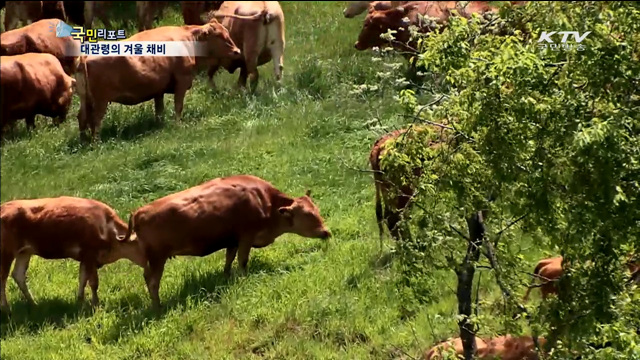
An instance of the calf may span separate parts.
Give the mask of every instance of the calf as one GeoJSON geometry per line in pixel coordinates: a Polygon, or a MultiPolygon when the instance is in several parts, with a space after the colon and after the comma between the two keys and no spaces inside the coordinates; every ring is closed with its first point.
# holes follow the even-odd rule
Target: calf
{"type": "Polygon", "coordinates": [[[92,306],[98,305],[98,275],[97,270],[106,264],[112,263],[122,258],[126,258],[141,266],[145,266],[145,259],[137,241],[126,238],[127,226],[108,205],[96,200],[62,196],[64,197],[8,201],[0,206],[0,286],[1,306],[3,310],[9,310],[5,289],[11,266],[15,259],[15,264],[12,275],[25,298],[30,303],[35,303],[26,285],[26,274],[31,256],[36,255],[45,259],[63,259],[70,258],[80,262],[80,277],[77,298],[79,302],[84,300],[84,290],[88,281],[92,291],[92,306]]]}
{"type": "MultiPolygon", "coordinates": [[[[385,174],[381,169],[380,162],[382,157],[385,153],[385,145],[398,139],[409,131],[408,128],[394,131],[383,136],[376,140],[370,152],[369,161],[373,172],[375,189],[375,210],[379,231],[380,241],[382,241],[384,233],[383,224],[385,222],[392,237],[397,240],[401,237],[397,225],[399,222],[402,211],[406,208],[414,192],[413,188],[409,185],[405,184],[399,184],[392,174],[385,174]]],[[[440,133],[438,140],[429,142],[428,146],[435,147],[440,146],[446,139],[444,128],[436,128],[440,133]]],[[[424,131],[428,128],[436,129],[430,126],[416,126],[412,128],[411,132],[415,134],[424,131]]],[[[420,177],[423,171],[420,168],[413,169],[413,176],[420,177]]]]}
{"type": "Polygon", "coordinates": [[[72,51],[80,46],[71,36],[63,37],[56,37],[55,28],[61,20],[55,19],[43,19],[21,28],[5,32],[0,35],[0,56],[17,55],[28,53],[46,53],[54,55],[61,64],[66,74],[71,75],[74,73],[76,56],[72,56],[72,51]]]}
{"type": "MultiPolygon", "coordinates": [[[[200,57],[138,56],[81,56],[78,61],[77,77],[80,100],[80,110],[78,114],[79,127],[82,135],[89,127],[93,140],[97,138],[98,132],[109,102],[114,102],[126,105],[134,105],[151,100],[155,100],[155,112],[157,120],[162,116],[164,109],[164,94],[174,94],[176,120],[180,121],[185,94],[191,88],[195,72],[202,61],[200,57]]],[[[231,39],[227,30],[218,21],[201,26],[167,26],[144,31],[131,36],[127,41],[196,41],[201,43],[206,54],[205,59],[236,58],[240,56],[240,52],[231,39]]]]}
{"type": "Polygon", "coordinates": [[[5,18],[4,23],[5,31],[16,29],[20,23],[28,24],[39,20],[56,18],[63,21],[66,21],[66,15],[62,1],[8,1],[6,4],[5,18]]]}
{"type": "MultiPolygon", "coordinates": [[[[505,360],[538,360],[539,358],[534,341],[531,336],[526,336],[514,337],[509,335],[488,339],[481,339],[476,336],[476,350],[475,355],[477,359],[488,360],[498,359],[505,360]]],[[[451,347],[450,340],[439,344],[430,349],[423,358],[425,360],[439,360],[445,358],[443,352],[446,352],[451,347]]],[[[453,346],[453,352],[461,358],[464,353],[461,338],[456,338],[452,340],[453,346]]],[[[543,347],[547,340],[543,338],[538,338],[539,347],[543,347]]]]}
{"type": "Polygon", "coordinates": [[[140,208],[129,219],[129,232],[134,231],[140,241],[148,260],[148,266],[143,273],[154,307],[160,307],[159,290],[160,282],[167,259],[176,256],[197,256],[202,257],[226,248],[226,262],[224,268],[225,275],[229,277],[232,264],[237,254],[241,272],[245,275],[251,248],[260,248],[270,245],[281,235],[287,233],[294,233],[304,237],[326,239],[331,236],[317,207],[313,202],[308,191],[305,196],[293,198],[280,191],[267,181],[251,175],[238,175],[214,179],[186,190],[166,196],[140,208]]]}
{"type": "Polygon", "coordinates": [[[251,88],[255,90],[259,78],[258,67],[273,60],[275,78],[280,83],[284,66],[283,61],[285,45],[285,18],[279,3],[275,1],[225,1],[217,12],[211,13],[210,18],[219,20],[228,30],[233,40],[242,51],[243,59],[212,62],[208,72],[209,83],[213,86],[213,77],[221,66],[230,73],[234,73],[240,67],[240,75],[238,81],[238,86],[244,88],[249,77],[251,88]]]}
{"type": "MultiPolygon", "coordinates": [[[[540,287],[542,299],[547,299],[550,294],[558,294],[558,289],[555,284],[562,275],[563,273],[563,256],[558,256],[556,257],[540,260],[533,271],[534,277],[523,298],[524,302],[528,301],[531,289],[535,287],[540,287]],[[537,286],[535,286],[536,280],[540,277],[544,282],[537,286]]],[[[630,255],[626,262],[626,266],[631,275],[629,281],[631,282],[640,283],[640,261],[634,261],[630,255]]]]}
{"type": "Polygon", "coordinates": [[[75,80],[64,72],[58,60],[51,54],[28,53],[20,55],[0,57],[0,95],[2,111],[2,117],[0,127],[0,137],[7,125],[12,126],[15,121],[25,118],[29,131],[35,127],[35,118],[36,114],[57,118],[53,121],[57,126],[65,120],[71,102],[75,80]]]}

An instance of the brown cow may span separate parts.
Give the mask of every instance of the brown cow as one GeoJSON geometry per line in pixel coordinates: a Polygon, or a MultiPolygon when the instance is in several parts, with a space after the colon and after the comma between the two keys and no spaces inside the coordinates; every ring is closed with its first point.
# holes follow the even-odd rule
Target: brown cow
{"type": "Polygon", "coordinates": [[[367,10],[372,11],[371,9],[376,10],[388,10],[393,8],[411,2],[409,1],[350,1],[348,6],[343,10],[343,14],[345,18],[352,18],[362,13],[367,10]]]}
{"type": "Polygon", "coordinates": [[[35,118],[37,114],[55,118],[54,122],[57,126],[65,120],[71,102],[75,80],[64,72],[58,60],[51,54],[28,53],[20,55],[0,57],[0,98],[2,109],[2,117],[0,125],[0,138],[4,132],[5,126],[12,126],[16,120],[25,118],[29,131],[35,127],[35,118]]]}
{"type": "Polygon", "coordinates": [[[26,274],[31,256],[36,255],[45,259],[63,259],[70,258],[80,262],[80,278],[77,296],[78,301],[84,301],[84,290],[88,281],[92,291],[92,305],[98,305],[98,269],[125,257],[140,266],[145,266],[146,260],[136,240],[126,239],[127,226],[109,206],[96,200],[62,196],[63,197],[8,201],[0,206],[0,223],[1,231],[0,242],[1,306],[3,310],[9,310],[5,289],[11,266],[15,258],[15,264],[12,275],[29,304],[34,302],[26,284],[26,274]]]}
{"type": "Polygon", "coordinates": [[[160,27],[138,33],[130,37],[126,41],[197,41],[203,43],[208,56],[203,57],[135,56],[83,56],[78,59],[79,64],[77,72],[78,92],[81,101],[78,115],[79,127],[82,135],[89,128],[94,141],[96,138],[109,102],[114,102],[126,105],[134,105],[154,99],[156,119],[160,119],[164,111],[164,94],[174,94],[176,120],[180,122],[185,94],[191,88],[195,72],[202,61],[208,61],[212,58],[236,58],[240,56],[240,52],[231,39],[227,30],[216,21],[202,26],[189,25],[160,27]]]}
{"type": "Polygon", "coordinates": [[[525,303],[528,299],[529,295],[532,288],[538,278],[542,278],[543,282],[540,287],[542,298],[545,299],[551,294],[557,294],[557,289],[555,285],[555,281],[560,278],[563,272],[562,267],[563,256],[558,256],[556,257],[540,260],[536,266],[533,273],[534,275],[531,285],[527,290],[523,299],[525,303]]]}
{"type": "Polygon", "coordinates": [[[164,9],[169,5],[169,1],[136,1],[136,9],[138,24],[137,31],[143,31],[147,30],[152,29],[152,25],[155,18],[161,17],[164,9]]]}
{"type": "Polygon", "coordinates": [[[251,248],[260,248],[270,245],[281,235],[287,233],[294,233],[304,237],[327,239],[331,236],[317,207],[311,199],[309,189],[304,197],[293,198],[275,188],[272,184],[260,178],[250,175],[238,175],[214,179],[186,190],[166,196],[140,208],[129,218],[129,231],[135,231],[149,262],[144,272],[145,279],[154,307],[158,308],[160,304],[158,292],[166,260],[175,256],[197,256],[202,257],[226,248],[225,275],[229,276],[232,264],[237,254],[239,266],[242,274],[246,273],[251,248]]]}
{"type": "Polygon", "coordinates": [[[66,15],[62,1],[6,1],[6,7],[4,25],[6,31],[17,29],[21,22],[25,25],[44,19],[58,19],[66,22],[66,15]]]}
{"type": "MultiPolygon", "coordinates": [[[[563,271],[562,265],[563,261],[563,257],[561,255],[556,257],[540,260],[533,271],[534,277],[523,298],[525,303],[528,299],[531,289],[535,287],[535,281],[539,278],[544,281],[538,286],[540,287],[542,299],[546,299],[550,294],[558,294],[558,289],[555,284],[562,275],[563,271]]],[[[630,281],[636,283],[640,282],[640,261],[634,261],[631,256],[627,259],[626,266],[631,275],[630,281]]]]}
{"type": "Polygon", "coordinates": [[[219,20],[228,30],[233,40],[242,51],[243,59],[233,61],[213,62],[208,72],[209,82],[213,86],[213,77],[221,65],[230,73],[234,73],[238,67],[241,70],[237,85],[242,88],[246,87],[247,78],[249,78],[251,88],[255,90],[259,79],[258,67],[273,60],[275,79],[280,83],[284,67],[283,61],[285,46],[285,18],[279,3],[275,1],[225,1],[217,12],[211,12],[210,18],[219,20]]]}
{"type": "MultiPolygon", "coordinates": [[[[481,339],[476,336],[476,350],[475,355],[478,359],[487,360],[501,359],[502,360],[538,360],[539,358],[533,339],[529,336],[514,337],[509,335],[488,339],[481,339]]],[[[425,360],[439,360],[444,358],[443,353],[447,351],[451,346],[451,340],[441,343],[435,346],[428,351],[423,358],[425,360]]],[[[464,353],[461,338],[456,338],[452,340],[455,354],[461,357],[464,353]]],[[[543,347],[547,340],[543,338],[538,338],[539,347],[543,347]]]]}
{"type": "Polygon", "coordinates": [[[487,1],[470,1],[463,7],[455,1],[415,1],[387,10],[375,10],[371,8],[365,19],[363,27],[354,46],[358,50],[362,51],[374,47],[386,45],[389,41],[379,38],[389,30],[397,30],[393,47],[398,50],[407,50],[407,42],[412,49],[416,47],[410,40],[410,34],[408,27],[412,25],[417,26],[421,32],[426,33],[435,30],[433,25],[422,23],[418,17],[419,14],[434,19],[436,24],[445,25],[455,9],[460,16],[470,18],[474,12],[482,14],[498,10],[497,8],[490,6],[487,1]]]}
{"type": "MultiPolygon", "coordinates": [[[[382,241],[384,233],[383,222],[386,224],[393,239],[399,240],[400,236],[399,229],[396,227],[400,220],[401,213],[407,206],[414,192],[410,185],[404,184],[399,184],[388,175],[390,174],[384,174],[380,165],[381,158],[385,153],[384,147],[388,142],[396,140],[408,132],[408,128],[394,131],[383,136],[376,140],[370,152],[369,161],[374,174],[375,196],[375,210],[379,231],[380,241],[382,241]]],[[[440,132],[440,140],[429,142],[429,146],[434,147],[438,146],[445,141],[445,132],[443,128],[436,128],[429,126],[415,126],[411,128],[411,133],[419,133],[428,128],[430,128],[440,132]]],[[[419,177],[422,172],[420,168],[415,168],[413,175],[419,177]]]]}
{"type": "Polygon", "coordinates": [[[202,14],[208,11],[217,11],[221,6],[224,1],[181,1],[181,7],[184,23],[187,25],[202,25],[206,23],[202,18],[202,14]]]}
{"type": "Polygon", "coordinates": [[[21,28],[5,32],[0,35],[0,55],[4,56],[11,55],[16,55],[28,53],[48,53],[54,55],[60,62],[65,72],[70,75],[74,74],[76,56],[71,56],[73,49],[78,47],[77,43],[72,36],[62,37],[56,37],[56,27],[61,20],[55,19],[43,19],[21,28]]]}

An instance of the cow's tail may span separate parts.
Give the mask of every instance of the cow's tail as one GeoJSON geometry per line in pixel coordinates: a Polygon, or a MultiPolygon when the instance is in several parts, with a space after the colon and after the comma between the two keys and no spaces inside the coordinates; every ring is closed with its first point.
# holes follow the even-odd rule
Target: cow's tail
{"type": "Polygon", "coordinates": [[[76,75],[76,89],[80,97],[86,97],[88,101],[91,97],[89,84],[89,80],[88,67],[86,62],[87,56],[82,55],[77,57],[75,61],[76,75]]]}

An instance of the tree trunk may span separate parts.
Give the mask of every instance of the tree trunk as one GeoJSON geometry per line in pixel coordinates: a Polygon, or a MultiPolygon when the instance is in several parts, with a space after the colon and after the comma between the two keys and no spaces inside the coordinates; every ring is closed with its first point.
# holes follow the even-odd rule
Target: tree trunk
{"type": "Polygon", "coordinates": [[[469,321],[472,311],[472,289],[475,270],[475,264],[479,259],[485,232],[483,217],[481,212],[477,212],[471,218],[467,219],[469,234],[469,242],[467,252],[463,262],[456,271],[458,280],[457,291],[458,309],[459,313],[462,317],[458,324],[460,331],[460,336],[463,344],[465,360],[472,360],[476,351],[475,334],[476,329],[469,321]]]}

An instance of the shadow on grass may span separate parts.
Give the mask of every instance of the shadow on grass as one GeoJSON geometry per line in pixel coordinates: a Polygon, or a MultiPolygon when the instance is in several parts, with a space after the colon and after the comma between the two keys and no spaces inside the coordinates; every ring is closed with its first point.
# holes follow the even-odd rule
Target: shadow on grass
{"type": "MultiPolygon", "coordinates": [[[[124,123],[113,121],[107,123],[103,123],[99,136],[100,143],[114,139],[124,141],[130,141],[141,137],[148,136],[161,130],[167,126],[169,121],[175,121],[165,110],[164,120],[156,121],[153,110],[152,113],[142,112],[131,122],[124,123]]],[[[91,143],[85,139],[81,139],[79,131],[68,140],[65,147],[66,152],[70,154],[74,154],[88,151],[92,149],[95,143],[91,143]]]]}
{"type": "Polygon", "coordinates": [[[63,328],[74,323],[83,318],[91,316],[93,312],[88,302],[78,303],[74,300],[70,301],[66,299],[58,298],[36,300],[36,304],[30,305],[23,299],[11,301],[11,315],[4,313],[1,316],[0,333],[0,339],[4,340],[11,337],[18,332],[25,332],[32,335],[40,332],[44,327],[53,326],[56,328],[63,328]]]}
{"type": "Polygon", "coordinates": [[[160,291],[161,308],[157,310],[153,309],[146,287],[144,293],[131,294],[118,300],[116,304],[111,304],[109,311],[115,311],[124,316],[118,316],[119,320],[103,334],[101,341],[108,343],[118,343],[124,334],[136,333],[143,329],[150,321],[163,319],[169,312],[180,307],[184,307],[206,303],[210,305],[220,304],[222,299],[229,291],[231,287],[242,281],[258,274],[277,274],[293,270],[296,266],[290,265],[280,266],[264,261],[259,258],[251,258],[248,267],[248,273],[246,279],[238,274],[238,268],[234,266],[231,277],[226,279],[222,269],[212,272],[197,274],[188,274],[177,292],[170,294],[163,293],[161,280],[160,291]]]}

